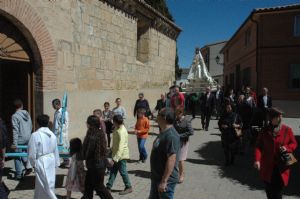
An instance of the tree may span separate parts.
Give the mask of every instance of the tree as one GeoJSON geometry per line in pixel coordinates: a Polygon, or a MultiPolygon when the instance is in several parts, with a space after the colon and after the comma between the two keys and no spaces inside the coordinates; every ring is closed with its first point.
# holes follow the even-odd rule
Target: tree
{"type": "Polygon", "coordinates": [[[165,0],[145,0],[145,2],[158,11],[166,17],[172,21],[174,21],[172,16],[171,13],[170,13],[165,0]]]}
{"type": "Polygon", "coordinates": [[[179,60],[177,48],[176,49],[175,65],[175,78],[176,80],[180,78],[182,73],[182,70],[179,66],[179,60]]]}

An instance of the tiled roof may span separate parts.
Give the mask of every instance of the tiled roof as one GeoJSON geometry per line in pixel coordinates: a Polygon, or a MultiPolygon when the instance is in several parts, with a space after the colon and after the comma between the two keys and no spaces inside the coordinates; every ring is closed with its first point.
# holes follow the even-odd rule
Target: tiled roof
{"type": "Polygon", "coordinates": [[[300,8],[300,4],[289,4],[291,5],[278,6],[274,7],[262,8],[257,8],[253,10],[254,13],[267,12],[279,11],[284,10],[293,9],[300,8]]]}

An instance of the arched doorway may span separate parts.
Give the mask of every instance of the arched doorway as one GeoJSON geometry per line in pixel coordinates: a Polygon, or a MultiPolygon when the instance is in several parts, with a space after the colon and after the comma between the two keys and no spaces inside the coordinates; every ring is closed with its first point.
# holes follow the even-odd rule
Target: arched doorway
{"type": "Polygon", "coordinates": [[[24,108],[31,114],[32,118],[35,118],[35,79],[36,67],[34,66],[35,60],[31,49],[25,37],[19,29],[5,17],[0,15],[0,84],[0,112],[6,124],[10,127],[10,119],[15,110],[14,111],[13,103],[14,99],[18,98],[22,100],[24,104],[24,108]]]}

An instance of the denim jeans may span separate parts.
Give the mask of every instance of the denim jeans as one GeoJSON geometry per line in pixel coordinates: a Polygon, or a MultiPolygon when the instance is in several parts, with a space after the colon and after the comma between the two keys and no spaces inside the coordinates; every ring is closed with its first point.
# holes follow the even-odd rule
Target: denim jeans
{"type": "Polygon", "coordinates": [[[145,149],[146,138],[137,138],[138,144],[139,155],[140,154],[139,160],[146,160],[148,155],[147,154],[146,147],[145,149]]]}
{"type": "MultiPolygon", "coordinates": [[[[16,175],[17,178],[21,178],[22,176],[23,170],[26,169],[27,157],[16,157],[14,161],[15,165],[16,175]]],[[[16,151],[18,153],[25,152],[27,151],[24,149],[16,149],[15,153],[16,151]]]]}
{"type": "Polygon", "coordinates": [[[129,179],[126,164],[126,160],[120,160],[119,162],[115,162],[110,172],[110,174],[109,179],[107,185],[106,183],[107,188],[111,189],[112,187],[118,172],[119,171],[121,175],[126,188],[131,188],[131,184],[129,179]]]}
{"type": "Polygon", "coordinates": [[[175,187],[177,183],[175,182],[169,183],[168,181],[167,185],[166,192],[160,193],[158,191],[158,187],[160,183],[161,182],[158,182],[151,180],[151,187],[149,199],[173,199],[174,197],[175,187]]]}

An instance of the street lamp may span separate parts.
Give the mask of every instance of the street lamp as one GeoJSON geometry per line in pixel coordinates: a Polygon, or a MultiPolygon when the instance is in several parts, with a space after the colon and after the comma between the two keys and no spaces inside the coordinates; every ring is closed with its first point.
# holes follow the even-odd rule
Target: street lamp
{"type": "Polygon", "coordinates": [[[224,63],[220,63],[220,56],[218,54],[215,59],[217,64],[222,65],[224,65],[224,63]]]}

